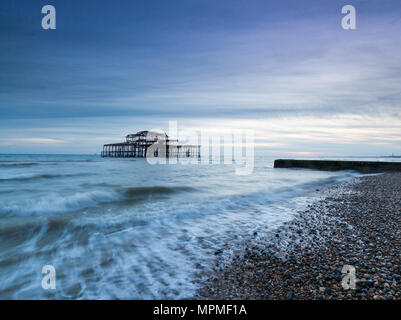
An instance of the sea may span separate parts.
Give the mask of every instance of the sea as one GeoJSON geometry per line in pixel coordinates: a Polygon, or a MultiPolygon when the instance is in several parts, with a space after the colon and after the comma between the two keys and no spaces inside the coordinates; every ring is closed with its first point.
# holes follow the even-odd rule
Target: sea
{"type": "Polygon", "coordinates": [[[254,236],[263,237],[294,217],[310,200],[313,193],[321,187],[349,180],[360,174],[351,171],[331,172],[296,169],[273,169],[274,158],[264,151],[256,151],[254,158],[254,168],[250,175],[237,175],[234,164],[223,164],[218,160],[205,163],[150,164],[146,159],[102,158],[98,155],[0,155],[0,299],[180,299],[193,297],[203,280],[201,275],[213,265],[217,253],[221,251],[227,260],[254,236]],[[54,287],[45,286],[51,282],[54,287]]]}

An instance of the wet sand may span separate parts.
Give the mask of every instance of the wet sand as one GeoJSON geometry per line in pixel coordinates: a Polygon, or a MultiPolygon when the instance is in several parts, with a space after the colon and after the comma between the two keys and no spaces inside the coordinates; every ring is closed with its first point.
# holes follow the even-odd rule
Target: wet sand
{"type": "Polygon", "coordinates": [[[386,174],[357,178],[350,182],[315,191],[321,198],[303,212],[299,212],[294,219],[263,239],[257,237],[250,239],[242,253],[234,256],[231,262],[226,264],[217,256],[214,270],[203,276],[208,279],[197,292],[197,299],[264,299],[287,300],[310,299],[366,299],[383,300],[401,299],[401,173],[386,173],[386,174]],[[355,268],[355,278],[355,289],[345,289],[342,283],[344,275],[341,271],[346,264],[355,268]]]}

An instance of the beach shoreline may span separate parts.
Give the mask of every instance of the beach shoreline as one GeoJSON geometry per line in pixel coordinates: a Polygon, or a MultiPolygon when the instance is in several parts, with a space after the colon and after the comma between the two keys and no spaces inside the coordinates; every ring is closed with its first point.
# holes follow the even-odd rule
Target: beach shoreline
{"type": "Polygon", "coordinates": [[[215,268],[202,276],[207,279],[201,286],[196,295],[197,299],[228,299],[315,300],[362,299],[386,300],[401,299],[401,173],[386,173],[384,174],[359,177],[348,182],[316,190],[321,199],[299,213],[290,221],[263,239],[251,239],[242,253],[233,257],[229,264],[223,264],[222,258],[217,255],[215,268]],[[355,289],[345,289],[342,283],[346,274],[342,272],[344,267],[355,270],[355,289]]]}

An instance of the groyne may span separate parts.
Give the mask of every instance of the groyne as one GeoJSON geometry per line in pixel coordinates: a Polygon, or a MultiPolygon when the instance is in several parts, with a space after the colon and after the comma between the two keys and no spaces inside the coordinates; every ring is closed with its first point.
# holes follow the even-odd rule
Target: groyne
{"type": "Polygon", "coordinates": [[[298,168],[320,170],[331,171],[350,170],[354,170],[363,173],[370,173],[393,172],[401,172],[401,162],[386,162],[364,161],[321,160],[306,160],[284,159],[277,159],[274,163],[274,168],[298,168]]]}

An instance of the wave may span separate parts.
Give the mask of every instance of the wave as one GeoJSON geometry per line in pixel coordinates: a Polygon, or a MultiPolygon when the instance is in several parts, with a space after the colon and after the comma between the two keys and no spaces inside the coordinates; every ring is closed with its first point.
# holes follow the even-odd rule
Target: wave
{"type": "Polygon", "coordinates": [[[83,163],[94,162],[97,160],[93,159],[84,159],[80,160],[41,160],[37,162],[44,163],[56,164],[61,163],[83,163]]]}
{"type": "MultiPolygon", "coordinates": [[[[103,204],[135,205],[145,201],[156,200],[162,200],[177,193],[190,192],[198,190],[187,186],[142,186],[140,187],[132,187],[97,190],[77,193],[69,195],[56,194],[37,199],[22,201],[0,207],[0,215],[56,214],[60,213],[77,211],[97,207],[103,204]]],[[[299,184],[274,190],[260,190],[255,192],[233,195],[227,198],[226,196],[218,196],[213,200],[218,204],[216,209],[210,202],[203,205],[209,206],[211,210],[220,210],[236,208],[242,208],[243,206],[262,205],[266,206],[274,202],[308,193],[321,186],[328,185],[344,181],[356,175],[352,173],[346,173],[340,176],[334,176],[299,184]]],[[[43,174],[35,178],[43,177],[43,174]]],[[[203,213],[209,210],[202,210],[203,213]]]]}
{"type": "Polygon", "coordinates": [[[57,213],[69,212],[91,208],[104,204],[120,203],[122,204],[126,203],[131,205],[141,201],[145,201],[149,199],[154,199],[159,195],[164,195],[193,190],[192,188],[186,187],[174,187],[152,186],[150,187],[144,187],[122,188],[110,191],[102,190],[98,190],[78,193],[66,196],[60,195],[54,195],[38,199],[20,202],[12,204],[8,204],[0,208],[0,215],[48,214],[57,213]]]}
{"type": "Polygon", "coordinates": [[[148,187],[136,187],[120,189],[118,191],[122,192],[128,197],[133,197],[142,195],[163,194],[171,194],[179,192],[188,191],[192,191],[193,189],[194,188],[186,187],[176,187],[156,186],[152,186],[148,187]]]}
{"type": "Polygon", "coordinates": [[[17,167],[29,167],[39,165],[39,163],[0,163],[0,168],[17,167]]]}
{"type": "Polygon", "coordinates": [[[79,193],[67,196],[57,195],[48,196],[40,199],[37,199],[11,204],[4,206],[0,209],[0,213],[8,215],[18,214],[38,214],[59,213],[77,210],[83,208],[95,206],[104,202],[115,201],[118,195],[109,192],[101,191],[91,191],[93,192],[79,193]]]}
{"type": "Polygon", "coordinates": [[[0,178],[0,182],[25,181],[29,181],[43,179],[51,179],[69,177],[89,175],[86,173],[84,174],[47,174],[27,175],[15,176],[7,178],[0,178]]]}
{"type": "Polygon", "coordinates": [[[334,176],[318,179],[312,181],[299,183],[294,185],[290,187],[284,187],[277,190],[276,193],[283,194],[287,193],[295,195],[294,196],[314,191],[315,189],[320,187],[327,186],[347,181],[351,178],[360,176],[361,174],[351,171],[345,171],[340,175],[334,176]]]}

